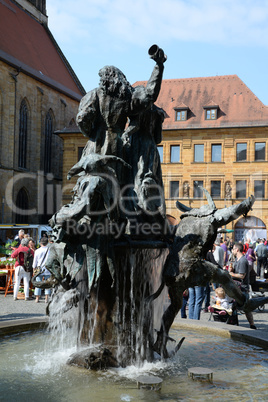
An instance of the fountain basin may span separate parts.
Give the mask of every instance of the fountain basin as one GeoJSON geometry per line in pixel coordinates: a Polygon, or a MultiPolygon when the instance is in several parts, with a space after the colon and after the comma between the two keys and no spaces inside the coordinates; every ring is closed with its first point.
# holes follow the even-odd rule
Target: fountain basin
{"type": "Polygon", "coordinates": [[[217,398],[222,401],[236,400],[240,401],[242,396],[254,400],[262,399],[268,396],[268,388],[267,384],[268,366],[267,352],[257,346],[251,346],[227,337],[188,329],[179,330],[172,329],[171,336],[176,339],[186,336],[183,346],[175,357],[165,362],[146,363],[140,367],[129,366],[125,368],[114,369],[98,372],[90,371],[72,366],[67,366],[66,362],[76,347],[70,344],[62,348],[59,341],[57,345],[46,330],[26,332],[1,337],[0,344],[1,375],[0,379],[1,393],[4,397],[3,401],[17,400],[21,402],[36,399],[47,401],[55,400],[60,401],[93,401],[97,400],[106,401],[152,401],[159,400],[160,396],[167,401],[182,400],[208,400],[217,398]],[[196,365],[210,368],[213,372],[213,384],[193,381],[188,376],[188,369],[196,365]],[[137,388],[137,377],[146,375],[160,377],[163,381],[161,391],[156,392],[148,389],[137,388]],[[20,386],[18,387],[18,377],[20,386]]]}
{"type": "Polygon", "coordinates": [[[23,332],[36,330],[40,329],[45,328],[48,326],[48,317],[45,316],[41,318],[40,317],[34,318],[15,320],[4,321],[0,321],[0,340],[2,336],[21,333],[23,332]]]}

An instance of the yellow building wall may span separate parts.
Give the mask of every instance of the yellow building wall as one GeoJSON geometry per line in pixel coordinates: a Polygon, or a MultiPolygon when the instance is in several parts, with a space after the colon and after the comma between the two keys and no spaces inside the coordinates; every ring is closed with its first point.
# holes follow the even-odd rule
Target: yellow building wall
{"type": "MultiPolygon", "coordinates": [[[[268,221],[268,152],[267,141],[268,127],[255,127],[253,128],[242,128],[199,130],[187,130],[173,131],[163,130],[163,140],[160,146],[163,146],[163,157],[162,170],[167,210],[167,213],[179,219],[181,213],[176,207],[176,199],[170,197],[170,181],[179,181],[179,201],[187,206],[197,208],[207,202],[205,198],[194,198],[193,188],[195,180],[202,180],[205,188],[210,192],[212,180],[221,180],[221,197],[214,200],[218,208],[222,208],[242,201],[236,199],[236,180],[247,180],[246,196],[254,195],[254,180],[265,180],[265,199],[256,199],[252,212],[249,215],[255,216],[261,219],[267,227],[268,221]],[[255,161],[255,142],[261,142],[266,144],[266,150],[265,161],[255,161]],[[236,162],[236,155],[237,143],[247,143],[247,160],[242,162],[236,162]],[[212,144],[221,144],[222,148],[222,158],[221,162],[211,162],[211,150],[212,144]],[[194,162],[194,144],[204,144],[204,162],[194,162]],[[180,145],[180,163],[170,163],[170,151],[172,145],[180,145]],[[230,199],[225,198],[225,183],[230,181],[232,189],[232,195],[230,199]],[[189,197],[185,197],[183,193],[183,182],[189,182],[189,197]]],[[[232,222],[227,228],[232,229],[236,222],[232,222]]]]}
{"type": "MultiPolygon", "coordinates": [[[[190,207],[198,208],[207,202],[205,198],[194,198],[193,189],[195,180],[203,180],[204,187],[211,193],[211,180],[221,180],[221,193],[220,198],[214,198],[215,203],[218,208],[224,208],[241,201],[243,199],[236,199],[236,180],[247,180],[246,197],[254,193],[254,180],[265,180],[265,199],[256,199],[252,210],[248,216],[254,216],[262,220],[267,228],[268,224],[268,150],[267,142],[268,134],[268,127],[254,128],[220,129],[172,131],[163,130],[163,141],[158,145],[163,146],[163,156],[162,171],[165,194],[167,214],[174,216],[178,221],[182,212],[176,208],[176,199],[170,197],[170,181],[179,181],[179,201],[190,207]],[[255,142],[261,142],[266,144],[266,161],[255,161],[255,142]],[[242,162],[236,162],[236,155],[237,143],[247,143],[247,160],[242,162]],[[211,162],[211,144],[222,144],[222,162],[211,162]],[[204,144],[204,162],[200,163],[194,162],[194,144],[204,144]],[[172,145],[180,145],[180,163],[170,163],[170,150],[172,145]],[[232,194],[230,199],[225,197],[225,182],[231,182],[232,194]],[[183,182],[189,182],[189,197],[183,197],[183,182]]],[[[71,200],[71,191],[76,182],[76,176],[68,182],[66,177],[69,170],[78,160],[78,148],[86,145],[87,139],[80,133],[61,133],[64,143],[63,176],[63,194],[62,201],[64,205],[71,200]]],[[[234,229],[236,221],[227,225],[226,229],[234,229]]]]}

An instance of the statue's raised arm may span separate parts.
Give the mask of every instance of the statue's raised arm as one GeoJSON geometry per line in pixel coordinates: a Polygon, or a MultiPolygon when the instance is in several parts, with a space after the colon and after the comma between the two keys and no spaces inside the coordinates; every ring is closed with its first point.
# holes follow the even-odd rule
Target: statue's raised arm
{"type": "Polygon", "coordinates": [[[164,51],[156,45],[152,45],[148,51],[149,55],[156,63],[153,70],[152,74],[147,83],[146,87],[140,86],[135,87],[132,98],[131,111],[132,113],[137,114],[143,112],[151,106],[156,101],[160,91],[161,87],[162,80],[164,68],[164,63],[168,57],[164,53],[164,51]]]}

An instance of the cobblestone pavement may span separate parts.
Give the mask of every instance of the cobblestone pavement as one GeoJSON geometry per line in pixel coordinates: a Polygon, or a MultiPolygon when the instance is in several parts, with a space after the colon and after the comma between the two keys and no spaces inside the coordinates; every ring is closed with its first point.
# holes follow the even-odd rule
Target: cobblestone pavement
{"type": "MultiPolygon", "coordinates": [[[[202,310],[200,320],[182,319],[180,311],[173,324],[174,327],[181,328],[187,328],[187,327],[195,329],[214,331],[225,336],[227,332],[231,337],[251,343],[259,346],[268,349],[268,304],[266,304],[263,310],[256,309],[253,313],[254,322],[257,329],[251,329],[244,313],[238,311],[238,319],[239,325],[229,325],[225,323],[215,322],[212,315],[203,311],[202,310]]],[[[186,314],[188,315],[188,310],[186,310],[186,314]]],[[[212,291],[211,295],[215,293],[212,291]]]]}
{"type": "Polygon", "coordinates": [[[37,304],[33,298],[28,301],[23,300],[19,300],[13,301],[13,294],[8,294],[5,298],[3,290],[0,293],[0,321],[4,321],[24,319],[28,319],[40,317],[44,317],[46,314],[46,308],[47,304],[45,304],[45,299],[43,295],[41,299],[37,304]]]}
{"type": "MultiPolygon", "coordinates": [[[[262,332],[267,334],[267,340],[268,338],[268,304],[266,304],[264,310],[261,311],[257,309],[253,312],[254,321],[255,325],[257,328],[256,332],[262,332]]],[[[209,323],[214,324],[213,318],[210,313],[205,313],[203,310],[201,313],[200,322],[203,323],[209,323]]],[[[246,318],[245,314],[241,313],[240,312],[238,316],[239,326],[244,328],[249,329],[249,324],[246,318]]],[[[181,318],[180,311],[176,318],[176,322],[183,322],[187,321],[194,322],[192,321],[199,322],[195,320],[183,319],[181,318]]],[[[225,324],[224,325],[228,327],[234,327],[229,325],[225,324]]],[[[188,314],[188,311],[185,312],[188,314]]],[[[254,331],[256,330],[251,330],[254,331]]]]}

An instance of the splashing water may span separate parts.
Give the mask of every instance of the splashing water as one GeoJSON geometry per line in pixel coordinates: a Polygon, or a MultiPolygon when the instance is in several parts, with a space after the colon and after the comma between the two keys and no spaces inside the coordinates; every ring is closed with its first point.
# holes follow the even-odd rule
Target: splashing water
{"type": "MultiPolygon", "coordinates": [[[[267,382],[268,368],[267,351],[214,335],[182,331],[186,339],[178,355],[170,360],[163,362],[150,363],[146,362],[138,368],[136,365],[99,372],[85,370],[75,367],[67,366],[66,362],[76,345],[66,349],[52,343],[52,334],[46,331],[33,333],[27,333],[4,337],[0,341],[1,376],[0,377],[1,401],[18,401],[22,402],[32,400],[66,402],[79,400],[79,402],[89,401],[116,402],[121,400],[126,401],[153,401],[160,400],[171,401],[203,401],[218,400],[222,401],[261,400],[266,400],[268,396],[268,387],[267,382]],[[141,375],[155,375],[163,379],[162,390],[159,392],[137,389],[136,378],[141,375]],[[188,368],[197,365],[211,368],[213,372],[213,384],[190,380],[187,375],[188,368]]],[[[180,339],[182,332],[173,330],[171,335],[176,339],[180,339]]]]}

